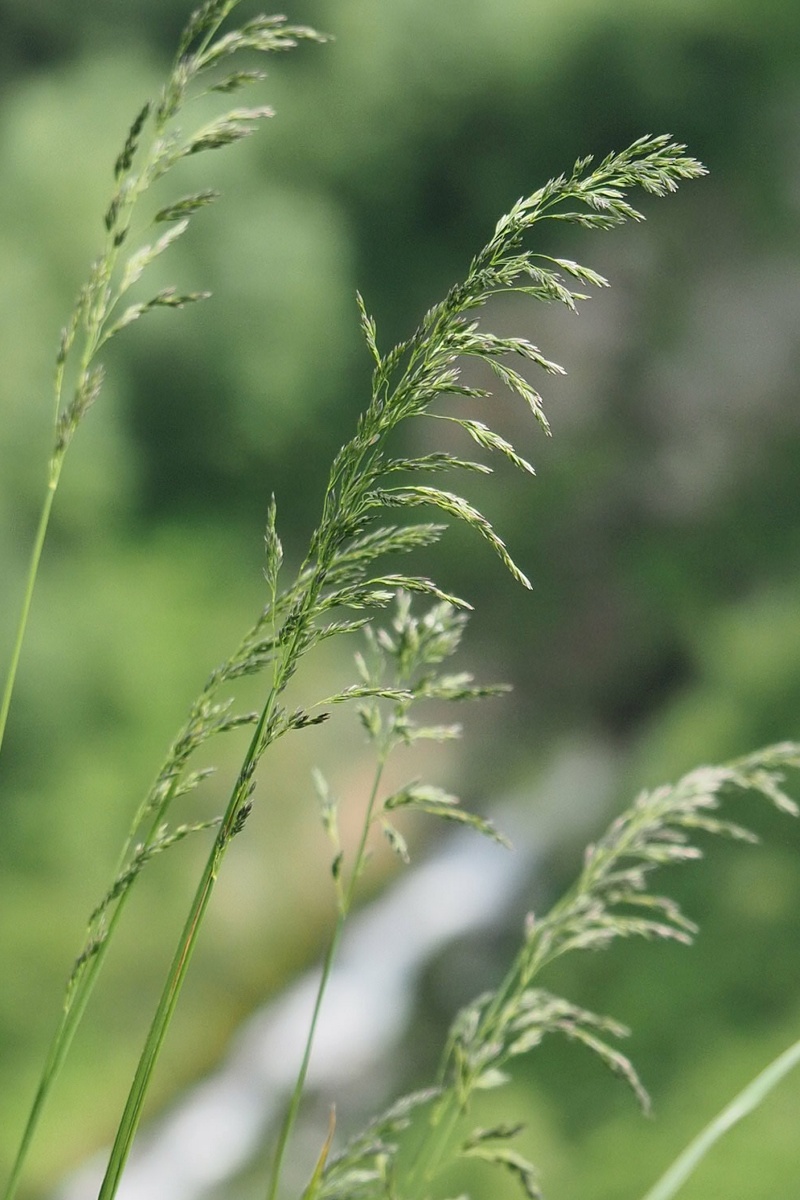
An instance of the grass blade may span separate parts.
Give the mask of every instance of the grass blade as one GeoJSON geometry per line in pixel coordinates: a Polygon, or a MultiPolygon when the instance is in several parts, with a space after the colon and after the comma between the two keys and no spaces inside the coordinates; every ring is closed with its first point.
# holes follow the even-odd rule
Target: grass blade
{"type": "Polygon", "coordinates": [[[756,1109],[783,1079],[800,1061],[800,1039],[774,1060],[745,1087],[701,1132],[684,1150],[643,1198],[643,1200],[671,1200],[719,1140],[740,1121],[756,1109]]]}

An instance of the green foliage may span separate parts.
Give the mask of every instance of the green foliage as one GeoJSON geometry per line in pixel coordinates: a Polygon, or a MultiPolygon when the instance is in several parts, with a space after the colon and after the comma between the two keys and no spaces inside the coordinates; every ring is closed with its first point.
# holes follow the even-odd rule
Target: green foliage
{"type": "MultiPolygon", "coordinates": [[[[332,706],[353,701],[377,762],[354,849],[342,843],[337,799],[320,771],[313,776],[322,822],[331,845],[337,913],[297,1082],[278,1142],[268,1194],[274,1200],[303,1093],[318,1018],[339,942],[367,861],[371,831],[379,828],[403,863],[411,859],[401,820],[415,812],[462,824],[503,843],[503,835],[444,788],[415,779],[384,790],[384,769],[395,749],[459,736],[455,723],[417,721],[417,705],[479,699],[502,692],[443,666],[459,647],[469,603],[422,573],[386,571],[383,559],[437,546],[446,525],[414,519],[420,507],[456,521],[483,539],[518,583],[531,585],[487,516],[460,492],[416,481],[437,473],[491,475],[491,466],[448,450],[410,454],[397,447],[399,429],[408,421],[435,420],[529,476],[535,469],[507,438],[476,417],[435,411],[442,398],[477,405],[491,397],[463,368],[476,360],[525,406],[546,435],[551,429],[529,371],[564,374],[530,339],[489,332],[479,319],[491,299],[513,296],[574,308],[588,296],[572,286],[604,288],[608,282],[594,269],[531,249],[531,232],[544,219],[602,231],[644,218],[627,197],[634,188],[661,197],[706,171],[668,136],[645,137],[593,166],[588,157],[514,205],[444,299],[429,310],[410,337],[383,353],[376,323],[359,294],[360,325],[373,363],[371,394],[352,435],[333,460],[319,520],[299,567],[287,583],[274,498],[267,513],[266,598],[255,620],[232,654],[209,676],[136,813],[106,892],[90,914],[86,936],[68,983],[61,1021],[47,1058],[4,1199],[13,1197],[46,1102],[71,1045],[131,891],[150,862],[190,836],[215,831],[125,1103],[99,1199],[110,1200],[117,1191],[203,920],[230,844],[245,828],[256,799],[260,760],[287,733],[323,723],[332,706]],[[329,639],[361,631],[367,644],[356,660],[359,681],[304,707],[293,707],[286,695],[307,653],[329,639]],[[175,822],[175,801],[202,788],[213,772],[202,760],[217,735],[242,729],[250,738],[222,813],[209,819],[175,822]],[[246,680],[258,691],[254,710],[239,702],[239,682],[246,680]],[[421,617],[411,610],[413,593],[433,602],[421,617]],[[378,626],[378,614],[395,602],[390,624],[378,626]],[[410,523],[387,523],[402,508],[410,523]]],[[[695,928],[673,900],[648,891],[652,870],[699,856],[691,840],[694,830],[751,840],[747,828],[716,814],[723,791],[753,789],[784,811],[796,810],[781,788],[783,769],[800,765],[799,747],[785,743],[722,767],[697,769],[676,785],[643,794],[588,853],[578,883],[542,918],[529,920],[521,950],[500,986],[462,1011],[451,1029],[436,1086],[401,1100],[331,1159],[332,1126],[303,1197],[423,1199],[455,1160],[484,1163],[510,1173],[531,1200],[541,1196],[536,1170],[509,1141],[520,1131],[515,1123],[472,1126],[472,1093],[498,1089],[510,1080],[507,1068],[554,1032],[581,1043],[630,1084],[644,1108],[648,1097],[633,1066],[608,1040],[625,1034],[625,1027],[534,985],[542,969],[571,950],[603,947],[622,937],[690,941],[695,928]]],[[[67,451],[104,385],[99,353],[117,334],[157,308],[181,308],[209,295],[164,286],[123,307],[123,301],[218,194],[206,187],[161,204],[139,232],[136,223],[145,193],[186,160],[250,137],[271,106],[235,107],[184,134],[175,122],[191,100],[230,94],[261,83],[263,72],[247,69],[219,74],[233,55],[289,50],[300,40],[325,41],[312,29],[261,16],[221,33],[238,0],[209,0],[189,19],[161,96],[138,111],[114,166],[115,190],[103,218],[107,238],[62,335],[57,357],[53,441],[46,494],[0,715],[2,741],[51,508],[67,451]]]]}

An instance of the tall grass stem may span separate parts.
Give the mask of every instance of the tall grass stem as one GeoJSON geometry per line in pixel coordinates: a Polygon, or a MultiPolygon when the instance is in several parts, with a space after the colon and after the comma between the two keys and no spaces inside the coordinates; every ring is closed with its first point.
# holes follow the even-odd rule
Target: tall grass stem
{"type": "Polygon", "coordinates": [[[275,1200],[280,1184],[283,1160],[299,1111],[303,1096],[319,1018],[331,973],[346,922],[353,903],[356,885],[365,865],[367,841],[388,752],[386,746],[378,761],[367,805],[358,845],[347,888],[340,895],[336,924],[327,949],[304,1048],[304,1052],[291,1098],[276,1146],[266,1200],[275,1200]]]}
{"type": "Polygon", "coordinates": [[[670,1200],[674,1197],[720,1139],[741,1120],[755,1110],[794,1067],[800,1064],[800,1039],[776,1058],[745,1087],[690,1143],[651,1189],[641,1200],[670,1200]]]}
{"type": "Polygon", "coordinates": [[[14,689],[25,637],[42,554],[45,542],[60,471],[51,472],[31,553],[24,594],[9,665],[0,704],[0,751],[2,748],[14,689]]]}

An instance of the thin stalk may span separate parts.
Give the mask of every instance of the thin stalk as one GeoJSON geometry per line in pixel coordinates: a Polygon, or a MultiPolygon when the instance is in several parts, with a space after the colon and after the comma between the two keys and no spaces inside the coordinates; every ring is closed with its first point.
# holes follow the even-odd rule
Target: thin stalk
{"type": "Polygon", "coordinates": [[[128,892],[122,895],[110,921],[106,937],[93,956],[72,998],[64,1008],[60,1023],[52,1040],[34,1099],[17,1153],[10,1178],[2,1195],[2,1200],[14,1200],[24,1166],[47,1099],[66,1058],[89,1001],[97,977],[110,944],[111,935],[121,915],[128,892]]]}
{"type": "Polygon", "coordinates": [[[115,1195],[139,1122],[150,1080],[172,1017],[197,939],[198,932],[215,884],[221,859],[233,833],[234,823],[246,795],[248,783],[247,768],[255,761],[262,733],[274,705],[274,692],[266,705],[227,808],[224,819],[206,863],[176,950],[137,1068],[115,1139],[98,1200],[110,1200],[115,1195]]]}
{"type": "Polygon", "coordinates": [[[25,636],[40,563],[61,468],[59,463],[57,469],[51,471],[31,554],[24,595],[9,666],[0,705],[0,748],[2,748],[10,707],[25,636]]]}
{"type": "Polygon", "coordinates": [[[171,967],[168,979],[153,1020],[137,1069],[112,1150],[98,1200],[110,1200],[116,1193],[140,1119],[143,1105],[150,1079],[172,1016],[196,941],[197,933],[212,892],[223,844],[216,841],[200,882],[171,967]]]}
{"type": "MultiPolygon", "coordinates": [[[[0,704],[0,751],[2,747],[39,569],[55,496],[57,491],[67,446],[58,444],[58,430],[65,369],[65,355],[60,355],[57,366],[54,393],[54,425],[56,444],[49,461],[49,478],[31,553],[26,585],[9,666],[0,704]]],[[[85,376],[101,343],[103,327],[118,297],[99,308],[90,316],[78,370],[78,378],[85,376]]],[[[110,277],[121,251],[113,238],[108,236],[101,269],[106,279],[110,277]]],[[[129,215],[142,189],[143,172],[128,202],[129,215]]]]}
{"type": "Polygon", "coordinates": [[[279,1186],[284,1156],[296,1121],[303,1095],[320,1013],[343,930],[352,905],[356,885],[364,866],[367,840],[376,801],[388,753],[386,746],[379,759],[372,785],[354,863],[347,888],[341,896],[336,924],[325,956],[301,1063],[289,1105],[283,1122],[274,1157],[267,1195],[268,1200],[275,1200],[279,1186]]]}
{"type": "MultiPolygon", "coordinates": [[[[70,979],[59,1023],[50,1043],[32,1104],[2,1200],[13,1200],[34,1138],[48,1098],[66,1058],[89,1001],[132,887],[138,876],[134,876],[117,898],[110,918],[92,952],[70,979]]],[[[153,814],[141,846],[146,849],[154,843],[175,797],[181,777],[175,776],[154,813],[150,806],[150,793],[138,809],[119,857],[113,878],[117,878],[127,865],[130,849],[140,825],[149,812],[153,814]]],[[[207,685],[202,696],[208,701],[225,675],[219,672],[214,687],[207,685]]],[[[252,635],[250,631],[229,662],[237,660],[252,635]]],[[[274,610],[277,598],[273,587],[272,606],[274,610]]],[[[277,677],[273,673],[273,686],[277,686],[277,677]]]]}
{"type": "MultiPolygon", "coordinates": [[[[48,484],[33,545],[24,595],[9,666],[0,703],[0,750],[2,746],[39,568],[54,499],[68,445],[59,445],[59,419],[61,415],[63,386],[68,349],[63,347],[58,359],[54,392],[54,422],[56,444],[50,459],[48,484]]],[[[98,351],[106,339],[104,329],[121,296],[121,292],[104,297],[99,289],[92,306],[86,315],[86,331],[76,375],[77,379],[84,378],[98,351]]],[[[124,233],[129,229],[137,201],[151,182],[150,174],[157,156],[166,121],[157,121],[155,135],[151,141],[144,167],[136,176],[124,206],[124,233]]],[[[103,254],[99,261],[97,278],[109,284],[121,252],[123,240],[118,231],[108,233],[103,254]]],[[[240,0],[231,0],[215,23],[210,28],[201,45],[201,52],[205,50],[222,23],[240,0]]]]}
{"type": "Polygon", "coordinates": [[[267,1196],[270,1200],[274,1200],[279,1186],[283,1160],[297,1117],[304,1089],[319,1016],[346,919],[345,913],[340,910],[331,940],[326,953],[302,1060],[293,1092],[282,1126],[275,1153],[267,1196]]]}
{"type": "Polygon", "coordinates": [[[266,747],[265,736],[276,707],[278,697],[293,672],[302,650],[303,638],[313,604],[324,577],[324,567],[319,566],[299,607],[292,637],[287,646],[280,666],[276,665],[271,689],[261,714],[195,894],[141,1054],[113,1145],[98,1200],[112,1200],[116,1193],[140,1121],[147,1090],[178,1000],[200,929],[217,877],[221,860],[235,832],[236,822],[249,795],[253,771],[266,747]]]}
{"type": "MultiPolygon", "coordinates": [[[[140,1120],[149,1084],[171,1021],[224,853],[235,831],[236,823],[249,794],[253,772],[268,743],[264,738],[275,710],[278,697],[291,677],[302,654],[306,630],[313,617],[314,606],[324,583],[334,549],[335,537],[330,531],[336,527],[341,507],[337,505],[328,525],[329,542],[318,554],[315,567],[311,567],[311,553],[307,557],[300,572],[300,579],[311,568],[311,573],[304,593],[297,601],[287,621],[291,623],[292,633],[279,664],[275,664],[271,689],[261,714],[195,894],[136,1069],[113,1145],[98,1200],[112,1200],[116,1193],[140,1120]]],[[[361,843],[362,854],[366,838],[364,831],[361,843]]]]}
{"type": "Polygon", "coordinates": [[[800,1061],[800,1040],[780,1055],[745,1087],[692,1141],[642,1199],[645,1200],[671,1200],[681,1188],[719,1139],[741,1120],[761,1104],[766,1097],[800,1061]]]}
{"type": "MultiPolygon", "coordinates": [[[[128,886],[118,898],[104,935],[89,959],[84,963],[78,978],[71,981],[64,1003],[61,1019],[50,1044],[34,1098],[17,1152],[10,1177],[2,1196],[2,1200],[12,1200],[16,1193],[29,1151],[50,1092],[61,1070],[84,1014],[111,943],[117,925],[120,920],[130,893],[128,886]]],[[[176,782],[162,801],[152,822],[144,845],[151,844],[174,797],[176,782]]],[[[117,868],[116,875],[123,868],[127,849],[133,837],[129,837],[117,868]]]]}
{"type": "Polygon", "coordinates": [[[426,1194],[424,1189],[433,1179],[446,1152],[461,1114],[461,1108],[456,1102],[455,1092],[449,1091],[440,1100],[431,1115],[428,1134],[416,1156],[415,1161],[404,1184],[404,1196],[411,1200],[418,1196],[422,1199],[426,1194]],[[426,1145],[431,1147],[426,1154],[426,1145]]]}

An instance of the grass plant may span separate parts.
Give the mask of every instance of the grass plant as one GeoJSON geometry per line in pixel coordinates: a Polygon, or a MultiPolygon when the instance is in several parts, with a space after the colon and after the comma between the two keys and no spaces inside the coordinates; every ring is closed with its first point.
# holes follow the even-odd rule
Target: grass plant
{"type": "MultiPolygon", "coordinates": [[[[479,834],[503,841],[502,833],[437,786],[413,778],[400,788],[384,785],[387,761],[398,746],[458,737],[458,725],[424,718],[425,705],[483,699],[500,691],[452,667],[471,605],[425,574],[387,568],[386,561],[436,545],[450,519],[468,525],[524,588],[531,585],[489,520],[460,493],[435,481],[468,473],[489,474],[492,454],[531,476],[534,469],[509,441],[480,419],[436,408],[444,397],[488,402],[491,393],[464,380],[463,363],[476,359],[526,406],[545,436],[551,431],[530,373],[559,374],[563,369],[526,338],[499,335],[483,327],[482,311],[493,296],[510,293],[572,309],[608,281],[585,265],[529,250],[526,235],[544,219],[605,231],[643,217],[628,198],[637,189],[662,197],[705,170],[668,136],[647,136],[594,166],[588,157],[512,206],[456,283],[407,339],[385,352],[364,300],[358,297],[361,326],[373,366],[372,390],[352,436],[334,456],[318,524],[294,578],[285,578],[275,499],[267,511],[264,605],[232,654],[209,675],[132,822],[108,888],[88,918],[86,937],[67,983],[61,1021],[49,1049],[3,1200],[14,1198],[47,1101],[83,1016],[133,887],[149,862],[187,837],[208,837],[211,842],[124,1105],[99,1197],[115,1197],[212,894],[232,839],[244,832],[253,803],[272,799],[259,767],[270,748],[288,733],[321,723],[340,705],[354,706],[376,760],[354,847],[340,840],[337,800],[321,773],[315,775],[321,818],[329,839],[336,914],[297,1080],[277,1142],[265,1196],[278,1197],[332,965],[362,877],[373,831],[380,830],[403,863],[411,857],[396,814],[415,812],[470,826],[479,834]],[[202,787],[209,769],[196,767],[198,752],[220,734],[246,730],[247,742],[225,809],[214,820],[174,821],[175,800],[202,787]],[[307,654],[331,638],[361,637],[354,683],[301,708],[290,706],[286,692],[307,654]],[[454,449],[408,455],[396,433],[408,421],[444,422],[454,436],[454,449]],[[255,676],[261,688],[259,706],[252,712],[237,701],[237,682],[255,676]],[[470,442],[480,457],[464,457],[470,442]]],[[[798,810],[782,787],[785,771],[800,766],[800,745],[775,745],[722,766],[700,767],[672,785],[646,791],[587,852],[580,878],[548,914],[528,918],[519,952],[499,985],[457,1014],[432,1087],[401,1099],[337,1153],[326,1138],[303,1200],[434,1200],[453,1160],[483,1161],[515,1176],[530,1199],[542,1195],[534,1167],[514,1148],[515,1124],[475,1129],[470,1114],[474,1093],[504,1087],[514,1062],[554,1033],[584,1044],[626,1081],[645,1110],[649,1099],[633,1065],[615,1044],[625,1027],[542,988],[539,977],[554,960],[572,951],[603,948],[621,937],[691,941],[696,928],[673,901],[650,889],[657,868],[698,858],[697,833],[752,840],[750,832],[718,811],[729,792],[753,792],[788,814],[798,810]]],[[[138,225],[146,196],[181,160],[247,137],[272,111],[268,106],[234,107],[184,135],[177,123],[195,98],[256,88],[264,74],[248,65],[254,56],[326,39],[312,29],[261,16],[227,27],[238,0],[207,0],[189,19],[161,97],[140,109],[114,166],[115,188],[104,217],[105,244],[63,332],[56,365],[53,444],[43,505],[0,711],[0,743],[6,726],[47,527],[68,449],[103,387],[101,354],[124,328],[158,308],[181,308],[208,295],[166,288],[135,298],[152,265],[218,195],[207,189],[170,199],[138,225]]]]}

